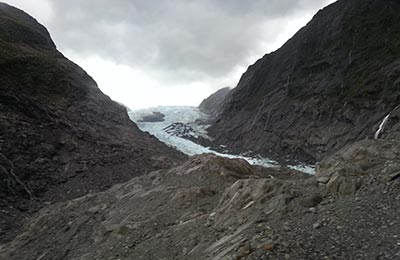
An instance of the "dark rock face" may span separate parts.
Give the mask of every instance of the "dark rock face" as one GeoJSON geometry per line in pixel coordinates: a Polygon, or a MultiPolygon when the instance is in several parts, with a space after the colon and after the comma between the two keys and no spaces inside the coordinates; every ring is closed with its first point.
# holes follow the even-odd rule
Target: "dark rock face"
{"type": "Polygon", "coordinates": [[[45,260],[67,259],[205,259],[209,260],[238,259],[396,259],[400,256],[399,247],[400,217],[398,213],[400,181],[394,174],[399,165],[400,144],[396,141],[372,140],[357,143],[324,160],[319,167],[317,176],[308,176],[282,169],[256,169],[243,160],[235,160],[206,155],[193,157],[181,166],[137,177],[123,184],[119,184],[104,192],[88,195],[72,201],[57,203],[43,209],[27,222],[23,233],[11,242],[0,247],[0,259],[39,259],[45,260]],[[334,181],[333,172],[340,172],[340,180],[336,189],[329,183],[334,181]],[[322,177],[330,178],[329,182],[320,182],[322,177]]]}
{"type": "Polygon", "coordinates": [[[400,2],[391,0],[340,0],[315,14],[314,18],[280,49],[265,56],[249,67],[236,88],[232,90],[216,123],[209,131],[219,143],[245,150],[250,150],[271,156],[280,157],[287,155],[291,158],[314,162],[324,155],[355,141],[373,137],[383,119],[391,112],[382,137],[399,138],[399,109],[394,110],[400,103],[400,16],[400,2]]]}
{"type": "Polygon", "coordinates": [[[199,106],[200,111],[201,111],[212,116],[217,116],[222,112],[221,110],[224,104],[224,100],[225,100],[230,90],[229,86],[224,88],[220,89],[211,95],[207,98],[203,100],[199,106]]]}
{"type": "Polygon", "coordinates": [[[171,135],[185,138],[189,138],[194,137],[195,134],[195,130],[190,126],[186,124],[179,122],[175,123],[174,123],[164,128],[163,130],[167,133],[171,135]]]}
{"type": "Polygon", "coordinates": [[[163,122],[165,117],[165,115],[159,112],[154,112],[150,115],[147,115],[142,118],[142,119],[138,121],[140,122],[163,122]]]}
{"type": "Polygon", "coordinates": [[[49,202],[75,198],[91,192],[101,191],[117,183],[122,182],[157,169],[169,167],[183,160],[185,156],[169,148],[148,134],[142,133],[128,117],[125,108],[117,104],[99,90],[94,80],[84,71],[58,52],[46,29],[25,13],[0,2],[0,194],[0,238],[11,234],[19,224],[20,217],[42,206],[44,202],[49,202]]]}

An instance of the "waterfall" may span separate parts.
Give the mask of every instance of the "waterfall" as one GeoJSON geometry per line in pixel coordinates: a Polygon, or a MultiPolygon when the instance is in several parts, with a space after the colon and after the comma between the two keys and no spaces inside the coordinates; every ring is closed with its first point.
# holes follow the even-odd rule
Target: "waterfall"
{"type": "Polygon", "coordinates": [[[382,133],[387,122],[391,114],[390,113],[382,120],[381,124],[380,124],[378,129],[375,134],[374,138],[377,139],[378,139],[380,134],[382,133]]]}
{"type": "Polygon", "coordinates": [[[378,139],[380,135],[383,131],[386,124],[392,113],[396,110],[400,108],[400,105],[397,106],[386,115],[385,118],[384,118],[379,126],[379,127],[374,136],[374,139],[378,139]]]}
{"type": "Polygon", "coordinates": [[[259,108],[258,109],[258,110],[253,120],[249,130],[251,130],[256,122],[259,116],[260,115],[263,108],[265,104],[266,100],[265,96],[263,100],[263,101],[259,108]]]}

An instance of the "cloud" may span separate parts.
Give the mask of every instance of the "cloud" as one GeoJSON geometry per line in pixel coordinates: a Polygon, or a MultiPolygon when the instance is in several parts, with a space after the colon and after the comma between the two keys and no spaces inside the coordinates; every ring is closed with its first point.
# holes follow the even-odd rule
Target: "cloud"
{"type": "Polygon", "coordinates": [[[129,66],[115,63],[113,60],[107,60],[98,56],[92,56],[88,58],[82,58],[71,50],[67,50],[65,53],[68,57],[76,62],[86,70],[97,82],[103,92],[110,95],[113,99],[122,103],[133,109],[160,106],[158,105],[171,106],[190,106],[197,105],[214,91],[211,86],[215,85],[219,85],[223,82],[229,82],[232,77],[238,78],[244,68],[238,67],[229,74],[224,77],[214,81],[205,81],[195,80],[186,84],[175,84],[167,87],[154,78],[149,77],[148,73],[142,70],[133,68],[129,66]]]}
{"type": "Polygon", "coordinates": [[[324,5],[328,1],[304,0],[257,0],[247,1],[233,0],[229,1],[219,0],[190,1],[184,0],[163,1],[157,0],[136,1],[128,0],[70,0],[66,1],[58,0],[53,0],[54,10],[56,19],[50,23],[53,33],[61,48],[69,48],[80,54],[89,56],[94,53],[102,56],[133,67],[154,71],[173,81],[180,79],[185,82],[206,77],[218,77],[228,73],[236,65],[245,61],[256,51],[260,51],[262,41],[273,40],[281,31],[288,19],[300,17],[308,15],[324,5]]]}
{"type": "MultiPolygon", "coordinates": [[[[48,28],[60,50],[72,54],[74,61],[81,65],[95,77],[103,91],[118,100],[120,95],[103,89],[116,89],[115,84],[123,85],[124,93],[143,95],[138,92],[149,93],[149,89],[153,90],[153,95],[142,94],[148,98],[147,104],[153,104],[156,99],[160,104],[170,103],[156,94],[174,93],[167,96],[170,101],[175,96],[182,95],[181,99],[189,100],[193,105],[204,97],[193,98],[193,95],[209,95],[213,90],[229,85],[234,87],[247,66],[266,53],[274,50],[282,44],[310,19],[315,12],[333,0],[212,0],[193,1],[185,0],[52,0],[11,0],[38,17],[48,28]],[[125,76],[119,75],[120,71],[124,71],[125,76]]],[[[143,102],[144,98],[133,103],[137,104],[143,102]]]]}

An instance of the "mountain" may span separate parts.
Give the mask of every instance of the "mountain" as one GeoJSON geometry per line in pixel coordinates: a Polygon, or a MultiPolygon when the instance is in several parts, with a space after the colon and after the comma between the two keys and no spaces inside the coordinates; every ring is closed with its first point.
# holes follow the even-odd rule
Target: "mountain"
{"type": "MultiPolygon", "coordinates": [[[[382,138],[354,142],[323,158],[317,166],[316,175],[303,174],[283,167],[267,168],[252,166],[243,160],[223,158],[209,154],[197,155],[186,160],[185,156],[163,145],[153,137],[140,131],[128,118],[126,108],[113,102],[98,89],[94,81],[81,69],[58,52],[46,29],[24,12],[0,3],[0,218],[1,230],[0,259],[14,260],[29,260],[166,259],[248,260],[277,259],[398,259],[400,255],[399,247],[400,221],[398,206],[400,202],[400,143],[396,138],[397,105],[392,109],[389,96],[368,95],[359,88],[360,97],[345,95],[349,100],[371,102],[383,115],[367,114],[371,117],[380,117],[372,134],[382,138]],[[375,104],[377,98],[389,103],[379,105],[375,104]]],[[[377,16],[393,17],[398,3],[392,1],[348,1],[337,2],[315,17],[323,17],[327,14],[340,18],[344,10],[371,7],[377,16]]],[[[228,93],[224,114],[240,92],[246,78],[253,82],[248,71],[242,78],[239,88],[228,93]]],[[[374,73],[365,74],[366,77],[379,77],[380,82],[390,84],[384,90],[395,95],[388,79],[379,73],[393,67],[387,65],[374,73]]],[[[295,93],[290,92],[284,96],[288,102],[293,101],[295,93]]],[[[315,100],[305,95],[300,106],[315,100]]],[[[378,58],[368,62],[376,70],[378,58]]],[[[170,113],[164,113],[164,123],[168,125],[170,113]]],[[[362,63],[364,57],[357,56],[354,64],[362,63]]],[[[358,46],[358,52],[370,45],[367,40],[365,46],[358,46]]],[[[193,108],[188,120],[199,112],[193,108]]],[[[149,111],[143,111],[138,118],[149,115],[149,111]]],[[[382,65],[389,58],[382,56],[382,65]]],[[[222,117],[218,117],[216,124],[221,124],[222,117]]],[[[260,127],[258,118],[253,127],[260,127]]],[[[325,32],[331,27],[323,24],[325,32]]],[[[261,62],[254,70],[262,69],[261,62]]],[[[257,116],[263,115],[263,106],[257,116]]],[[[278,65],[268,68],[274,71],[278,65]]],[[[388,22],[384,27],[391,30],[388,22]]],[[[367,16],[373,13],[363,11],[367,16]]],[[[362,31],[370,28],[358,28],[362,31]]]]}
{"type": "Polygon", "coordinates": [[[400,138],[400,22],[400,2],[395,0],[340,0],[318,12],[310,22],[277,51],[266,55],[248,68],[237,85],[229,94],[215,124],[208,130],[219,144],[227,145],[240,151],[250,150],[275,158],[299,159],[303,161],[314,162],[354,141],[374,138],[376,134],[380,137],[388,139],[400,138]],[[380,127],[384,130],[377,133],[380,127]]]}
{"type": "Polygon", "coordinates": [[[154,137],[140,131],[128,117],[126,108],[114,102],[100,91],[95,82],[84,70],[66,58],[58,51],[47,30],[34,19],[24,12],[4,3],[0,3],[0,193],[0,240],[13,235],[25,217],[44,205],[56,201],[71,199],[90,193],[104,190],[115,184],[158,169],[171,167],[185,160],[186,156],[166,146],[154,137]]]}
{"type": "Polygon", "coordinates": [[[215,117],[218,116],[224,104],[224,102],[223,102],[230,91],[230,87],[226,87],[218,90],[207,98],[202,101],[198,108],[204,113],[211,115],[215,117]]]}

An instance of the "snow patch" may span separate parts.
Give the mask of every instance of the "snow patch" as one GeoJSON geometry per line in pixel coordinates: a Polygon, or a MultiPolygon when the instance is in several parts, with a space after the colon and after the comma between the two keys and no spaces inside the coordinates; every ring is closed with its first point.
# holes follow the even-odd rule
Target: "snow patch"
{"type": "Polygon", "coordinates": [[[315,166],[309,165],[299,164],[301,165],[288,165],[287,167],[291,169],[306,173],[311,175],[315,175],[316,169],[315,171],[315,166]]]}

